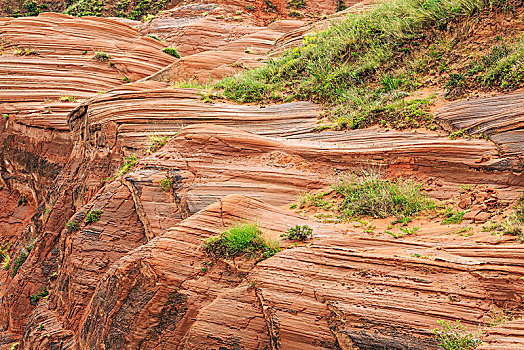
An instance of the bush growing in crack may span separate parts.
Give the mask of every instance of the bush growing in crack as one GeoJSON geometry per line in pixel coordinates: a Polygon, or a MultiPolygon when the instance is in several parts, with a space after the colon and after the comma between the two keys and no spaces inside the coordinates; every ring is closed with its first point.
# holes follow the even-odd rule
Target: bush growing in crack
{"type": "Polygon", "coordinates": [[[101,210],[92,210],[86,215],[85,220],[86,224],[92,223],[98,221],[104,212],[101,210]]]}

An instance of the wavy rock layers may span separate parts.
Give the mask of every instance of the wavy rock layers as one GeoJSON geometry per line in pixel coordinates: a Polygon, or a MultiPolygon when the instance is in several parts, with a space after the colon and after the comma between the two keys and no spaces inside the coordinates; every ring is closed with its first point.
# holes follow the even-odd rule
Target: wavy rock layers
{"type": "MultiPolygon", "coordinates": [[[[259,349],[319,348],[366,349],[380,348],[397,349],[426,349],[436,347],[431,331],[438,319],[459,319],[471,329],[489,320],[489,312],[494,307],[518,308],[522,301],[520,296],[524,291],[520,278],[524,270],[519,262],[522,253],[517,244],[494,248],[487,246],[441,246],[412,242],[366,239],[337,233],[329,226],[311,222],[252,198],[237,195],[227,196],[116,261],[99,281],[76,334],[80,349],[107,348],[113,349],[166,347],[171,349],[234,348],[259,349]],[[239,220],[260,221],[262,229],[268,237],[276,237],[290,226],[307,224],[314,228],[316,235],[313,245],[286,250],[254,266],[236,261],[226,265],[222,262],[208,265],[208,259],[199,248],[203,239],[219,233],[228,225],[239,220]],[[412,254],[429,249],[434,252],[434,260],[415,258],[412,254]]],[[[69,276],[64,270],[59,278],[66,280],[69,276]]]]}
{"type": "MultiPolygon", "coordinates": [[[[249,33],[229,42],[224,42],[230,34],[226,31],[233,29],[224,24],[216,26],[227,32],[215,38],[207,36],[206,41],[213,40],[206,46],[216,46],[219,48],[195,53],[184,57],[152,78],[157,80],[174,81],[196,80],[202,82],[207,82],[236,74],[246,68],[251,68],[261,65],[264,61],[266,53],[273,48],[274,42],[284,34],[304,25],[303,21],[289,20],[272,23],[269,27],[249,29],[249,33]]],[[[183,37],[182,43],[189,39],[194,43],[199,41],[200,32],[195,33],[193,28],[189,28],[187,35],[183,37]]],[[[204,25],[211,27],[215,25],[215,20],[205,20],[204,25]]],[[[190,53],[196,49],[187,48],[190,53]]],[[[203,27],[202,31],[207,30],[203,27]]]]}
{"type": "MultiPolygon", "coordinates": [[[[341,172],[380,166],[384,171],[396,174],[413,175],[422,179],[433,178],[440,179],[444,184],[441,190],[456,186],[461,183],[486,184],[508,189],[514,193],[518,190],[518,186],[511,186],[512,182],[523,180],[506,171],[486,176],[484,159],[495,158],[495,148],[491,143],[481,140],[464,140],[456,141],[436,136],[432,133],[384,132],[379,129],[373,129],[344,133],[325,133],[290,136],[287,140],[262,137],[232,128],[206,125],[195,126],[185,129],[154,156],[142,160],[150,167],[164,167],[188,171],[194,176],[201,176],[210,170],[215,176],[207,175],[190,188],[196,193],[197,186],[214,186],[202,189],[201,193],[217,193],[218,198],[227,193],[217,187],[232,188],[231,183],[243,177],[252,182],[260,182],[259,187],[250,195],[259,196],[264,194],[264,199],[271,204],[279,205],[293,201],[293,195],[312,188],[308,185],[306,174],[311,174],[313,187],[322,186],[336,171],[341,172]],[[278,184],[282,186],[274,191],[267,190],[278,184]],[[283,182],[288,189],[284,191],[283,182]],[[297,137],[305,140],[290,139],[297,137]],[[229,159],[232,154],[235,160],[229,159]],[[275,172],[280,173],[273,178],[275,172]]],[[[212,202],[207,202],[202,206],[196,206],[197,210],[212,202]]],[[[238,187],[249,188],[246,183],[238,187]]],[[[189,203],[198,203],[196,198],[189,203]]]]}
{"type": "Polygon", "coordinates": [[[481,350],[500,350],[519,349],[524,348],[524,339],[523,335],[524,331],[524,320],[521,319],[509,322],[489,329],[486,333],[483,344],[482,344],[476,349],[481,350]]]}
{"type": "Polygon", "coordinates": [[[0,57],[0,111],[2,115],[0,144],[2,148],[2,172],[22,177],[19,182],[31,182],[32,192],[26,196],[36,198],[37,193],[50,185],[68,159],[72,147],[67,122],[67,115],[80,101],[101,91],[106,91],[123,84],[122,79],[136,80],[146,77],[173,62],[174,58],[161,52],[163,45],[151,38],[142,38],[137,31],[116,21],[99,18],[74,18],[64,15],[47,13],[37,17],[2,20],[0,27],[0,38],[3,53],[0,57]],[[109,55],[98,60],[93,57],[97,51],[109,55]]]}
{"type": "Polygon", "coordinates": [[[462,129],[471,134],[475,134],[486,135],[499,146],[502,155],[510,157],[513,156],[520,158],[519,171],[524,171],[524,159],[522,155],[524,154],[524,92],[515,92],[517,93],[506,94],[485,98],[455,102],[439,109],[435,116],[445,124],[450,130],[454,131],[462,129]]]}
{"type": "MultiPolygon", "coordinates": [[[[174,58],[161,52],[163,45],[152,39],[143,37],[135,30],[117,21],[99,18],[74,18],[58,14],[43,14],[37,17],[4,19],[0,22],[0,39],[2,46],[0,61],[0,171],[2,177],[0,195],[3,209],[0,220],[0,231],[9,225],[9,232],[2,235],[2,246],[18,236],[19,241],[11,249],[11,261],[20,255],[21,249],[31,246],[38,233],[42,233],[27,261],[13,278],[13,271],[6,272],[5,283],[1,285],[0,326],[0,345],[10,343],[22,334],[27,316],[33,308],[28,301],[30,295],[38,293],[56,268],[58,236],[74,209],[74,202],[85,203],[93,193],[71,193],[67,196],[58,195],[68,193],[70,183],[58,179],[73,150],[67,116],[83,100],[100,92],[113,89],[128,81],[145,78],[173,62],[174,58]],[[23,226],[28,225],[37,205],[38,209],[29,227],[21,234],[23,226]],[[95,52],[104,52],[100,59],[95,59],[95,52]],[[28,203],[17,204],[24,196],[28,203]]],[[[74,155],[68,169],[77,169],[81,158],[74,155]]]]}
{"type": "Polygon", "coordinates": [[[71,120],[74,133],[83,138],[77,140],[79,144],[88,143],[92,148],[123,149],[139,153],[147,150],[152,143],[151,136],[171,136],[187,125],[210,123],[221,125],[237,126],[249,131],[265,135],[280,136],[310,132],[316,124],[320,110],[318,106],[308,102],[297,102],[278,105],[258,106],[237,105],[222,103],[204,103],[200,98],[198,91],[193,89],[169,89],[164,83],[150,82],[142,82],[137,91],[125,91],[117,90],[92,99],[72,113],[71,120]]]}
{"type": "MultiPolygon", "coordinates": [[[[116,331],[117,324],[83,314],[90,301],[102,303],[109,298],[118,298],[120,285],[106,288],[118,288],[98,295],[93,288],[112,265],[148,240],[153,242],[171,227],[186,221],[207,225],[200,214],[191,215],[228,195],[249,195],[257,198],[247,202],[263,200],[273,205],[281,205],[294,201],[298,193],[325,187],[334,175],[333,169],[340,171],[360,169],[373,162],[392,172],[409,173],[423,178],[429,175],[446,180],[445,185],[456,186],[466,178],[471,182],[486,182],[481,164],[476,163],[480,154],[489,155],[495,152],[494,145],[478,140],[455,141],[428,134],[366,130],[346,134],[330,133],[292,135],[287,138],[271,138],[224,126],[203,124],[184,128],[159,151],[141,160],[134,170],[119,180],[105,186],[90,204],[71,218],[79,223],[89,209],[103,209],[103,215],[99,222],[81,226],[79,231],[65,234],[60,238],[59,275],[53,288],[48,309],[34,311],[30,318],[44,320],[48,317],[59,317],[63,328],[54,331],[50,339],[73,341],[72,332],[85,341],[84,348],[97,347],[103,342],[123,345],[131,341],[122,320],[150,323],[153,328],[145,330],[135,338],[155,347],[155,342],[177,344],[183,340],[198,349],[209,339],[219,342],[227,342],[226,338],[203,337],[199,332],[220,326],[209,324],[224,305],[213,303],[202,316],[208,324],[190,332],[169,325],[169,316],[181,321],[186,311],[185,296],[173,296],[177,301],[168,309],[162,309],[168,296],[173,290],[163,289],[157,297],[149,290],[158,282],[149,273],[170,261],[154,263],[126,268],[114,281],[132,276],[141,279],[128,297],[136,301],[136,305],[107,318],[117,320],[121,331],[116,331]],[[149,320],[144,316],[130,316],[139,310],[161,312],[149,320]],[[174,330],[173,340],[163,340],[161,333],[174,330]],[[310,141],[293,138],[310,136],[310,141]],[[147,278],[142,275],[144,267],[148,272],[147,278]],[[93,327],[101,330],[89,332],[93,327]]],[[[206,283],[207,288],[220,288],[212,292],[206,288],[191,304],[200,310],[225,288],[238,288],[248,294],[239,298],[236,291],[228,291],[235,308],[248,309],[244,304],[261,303],[271,298],[271,294],[262,296],[240,284],[241,278],[230,275],[223,281],[222,273],[206,283]]],[[[201,241],[193,239],[193,245],[180,258],[179,264],[190,267],[193,272],[200,273],[205,257],[195,248],[201,241]]],[[[285,230],[286,220],[261,213],[265,227],[276,237],[285,230]]],[[[325,318],[317,330],[322,340],[314,345],[335,344],[334,335],[328,331],[332,327],[325,318]]],[[[252,336],[260,333],[260,327],[277,327],[259,322],[268,319],[268,313],[254,317],[252,336]]],[[[236,218],[224,219],[223,225],[249,217],[241,208],[251,209],[250,204],[238,204],[236,218]]],[[[8,301],[18,309],[31,309],[27,299],[14,297],[8,301]]],[[[176,251],[181,245],[166,240],[161,249],[176,251]]],[[[93,123],[110,124],[96,113],[87,118],[93,123]]],[[[25,328],[25,338],[35,337],[36,331],[25,328]]],[[[326,308],[322,303],[315,306],[311,314],[326,308]]],[[[321,229],[316,225],[316,232],[328,234],[327,228],[321,229]]],[[[262,349],[267,340],[256,338],[262,349]]],[[[172,283],[170,288],[180,288],[180,281],[172,283]]],[[[244,317],[231,310],[230,317],[244,317]]],[[[179,271],[174,274],[180,278],[188,275],[179,271]]],[[[306,334],[303,341],[314,341],[306,334]]],[[[31,269],[25,273],[32,276],[35,272],[31,269]]],[[[210,234],[219,232],[220,228],[215,228],[210,234]]],[[[90,141],[92,135],[83,133],[90,141]]],[[[248,347],[258,348],[252,342],[248,347]]]]}

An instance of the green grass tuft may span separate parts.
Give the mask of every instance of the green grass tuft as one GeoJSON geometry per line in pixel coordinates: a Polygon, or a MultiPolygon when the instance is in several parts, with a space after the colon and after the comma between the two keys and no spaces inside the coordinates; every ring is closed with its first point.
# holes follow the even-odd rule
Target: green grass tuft
{"type": "Polygon", "coordinates": [[[85,220],[86,224],[92,223],[98,221],[104,212],[101,210],[92,210],[86,215],[85,220]]]}
{"type": "Polygon", "coordinates": [[[73,220],[68,220],[65,226],[68,232],[70,233],[78,231],[80,227],[79,228],[79,223],[73,220]]]}
{"type": "Polygon", "coordinates": [[[167,47],[162,50],[163,52],[168,54],[177,58],[179,58],[181,57],[176,48],[168,47],[167,47]]]}
{"type": "Polygon", "coordinates": [[[273,255],[280,250],[277,243],[265,241],[262,236],[262,232],[257,224],[249,223],[239,223],[227,229],[227,230],[220,235],[208,238],[204,242],[203,246],[206,253],[218,258],[226,258],[234,256],[243,255],[249,257],[253,257],[262,254],[263,257],[268,257],[273,255]]]}
{"type": "Polygon", "coordinates": [[[347,217],[366,215],[381,218],[392,216],[403,217],[408,217],[421,211],[428,209],[434,208],[434,204],[422,193],[420,185],[411,180],[400,178],[396,180],[388,180],[376,175],[365,175],[361,177],[354,176],[347,178],[341,178],[332,186],[335,191],[343,196],[344,200],[339,206],[339,210],[347,217]]]}

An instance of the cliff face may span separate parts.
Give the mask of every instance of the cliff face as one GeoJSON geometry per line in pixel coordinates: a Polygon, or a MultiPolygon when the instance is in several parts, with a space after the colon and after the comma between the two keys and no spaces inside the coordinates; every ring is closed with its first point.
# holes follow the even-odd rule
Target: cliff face
{"type": "MultiPolygon", "coordinates": [[[[524,185],[522,150],[522,92],[447,104],[436,111],[436,118],[446,130],[481,128],[493,140],[454,138],[430,130],[396,131],[375,127],[361,130],[315,132],[324,109],[308,101],[258,105],[206,100],[198,89],[175,87],[181,80],[210,81],[262,64],[266,56],[297,44],[305,34],[327,25],[330,21],[314,24],[295,18],[268,23],[275,15],[290,16],[290,3],[273,1],[274,11],[266,11],[269,2],[235,2],[181,4],[148,23],[93,17],[78,18],[48,13],[33,17],[2,20],[0,27],[0,176],[0,246],[10,258],[8,269],[0,269],[0,349],[46,349],[438,349],[432,331],[439,319],[459,320],[470,329],[490,323],[494,310],[520,310],[524,291],[520,244],[506,238],[496,242],[476,225],[473,237],[463,237],[430,220],[419,234],[397,239],[386,234],[362,233],[348,223],[325,220],[325,211],[312,215],[287,209],[299,194],[325,190],[340,174],[376,167],[392,176],[414,177],[434,199],[453,201],[459,197],[458,188],[467,184],[478,214],[495,215],[493,200],[502,206],[520,195],[524,185]],[[307,225],[314,229],[314,238],[306,243],[281,242],[283,250],[262,262],[240,258],[214,260],[201,249],[203,240],[240,221],[258,222],[265,237],[276,240],[294,225],[307,225]],[[154,35],[179,48],[180,60],[161,51],[167,44],[141,34],[154,35]],[[85,217],[98,210],[101,217],[91,223],[85,217]]],[[[522,321],[514,320],[487,330],[483,349],[512,349],[521,341],[522,321]]],[[[340,4],[330,1],[308,1],[302,15],[333,14],[340,4]]],[[[345,12],[366,10],[368,4],[358,4],[345,12]]]]}

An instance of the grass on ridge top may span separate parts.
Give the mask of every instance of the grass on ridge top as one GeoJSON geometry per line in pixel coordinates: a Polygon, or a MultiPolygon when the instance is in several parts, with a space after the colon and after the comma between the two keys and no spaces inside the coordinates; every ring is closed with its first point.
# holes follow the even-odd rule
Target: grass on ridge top
{"type": "Polygon", "coordinates": [[[258,224],[245,222],[243,223],[238,223],[230,227],[220,235],[211,237],[204,240],[203,247],[206,253],[216,258],[226,258],[241,255],[252,257],[259,255],[263,258],[270,257],[280,250],[277,242],[272,242],[265,240],[262,236],[262,232],[258,224]]]}
{"type": "MultiPolygon", "coordinates": [[[[401,129],[424,125],[434,128],[428,107],[432,99],[404,99],[412,91],[421,87],[419,77],[427,72],[429,64],[437,65],[441,56],[434,44],[455,24],[492,9],[497,9],[512,1],[508,0],[387,0],[376,4],[374,8],[368,11],[348,14],[345,19],[334,23],[326,30],[315,35],[307,36],[300,47],[288,50],[279,58],[271,59],[263,66],[223,80],[214,86],[222,91],[226,98],[241,102],[307,100],[326,105],[330,108],[328,115],[339,128],[357,128],[379,123],[383,125],[401,129]]],[[[509,50],[482,66],[473,75],[484,74],[479,78],[485,85],[492,84],[503,87],[515,87],[522,83],[524,69],[521,46],[516,46],[516,50],[509,50]],[[504,75],[513,74],[513,79],[504,86],[504,75]]],[[[454,89],[453,81],[448,88],[454,89]]]]}

